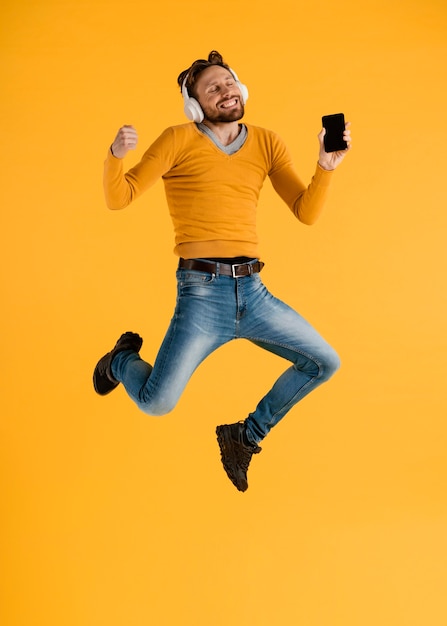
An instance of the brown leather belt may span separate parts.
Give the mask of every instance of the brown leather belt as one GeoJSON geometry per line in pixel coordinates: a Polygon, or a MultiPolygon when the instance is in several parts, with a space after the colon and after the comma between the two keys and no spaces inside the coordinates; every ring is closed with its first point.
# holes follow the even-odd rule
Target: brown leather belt
{"type": "Polygon", "coordinates": [[[205,261],[194,259],[185,259],[181,258],[179,261],[179,269],[186,269],[200,271],[214,274],[218,274],[235,277],[233,278],[248,276],[261,271],[264,265],[264,263],[260,261],[256,261],[252,263],[230,264],[220,263],[222,262],[205,261]]]}

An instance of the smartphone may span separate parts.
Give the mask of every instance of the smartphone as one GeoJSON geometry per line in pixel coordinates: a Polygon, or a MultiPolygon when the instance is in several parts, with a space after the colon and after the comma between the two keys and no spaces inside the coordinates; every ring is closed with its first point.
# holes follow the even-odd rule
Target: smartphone
{"type": "Polygon", "coordinates": [[[324,137],[324,146],[326,152],[333,152],[347,149],[347,143],[343,138],[343,133],[345,129],[345,121],[343,112],[337,114],[327,115],[322,117],[323,126],[326,130],[326,133],[324,137]]]}

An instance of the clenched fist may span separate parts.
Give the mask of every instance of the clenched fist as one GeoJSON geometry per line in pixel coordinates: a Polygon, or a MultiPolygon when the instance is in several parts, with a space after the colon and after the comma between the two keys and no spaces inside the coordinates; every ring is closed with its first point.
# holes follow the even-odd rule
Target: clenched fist
{"type": "Polygon", "coordinates": [[[137,132],[133,126],[129,125],[125,125],[120,128],[111,146],[111,150],[113,155],[117,158],[124,158],[128,151],[136,148],[138,140],[137,132]]]}

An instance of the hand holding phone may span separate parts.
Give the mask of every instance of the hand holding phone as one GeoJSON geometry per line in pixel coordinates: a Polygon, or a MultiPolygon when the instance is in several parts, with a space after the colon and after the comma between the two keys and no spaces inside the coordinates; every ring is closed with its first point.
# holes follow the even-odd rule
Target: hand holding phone
{"type": "Polygon", "coordinates": [[[345,130],[345,120],[343,112],[338,114],[326,115],[322,117],[322,124],[326,131],[324,138],[324,148],[327,153],[346,150],[348,146],[347,142],[343,138],[343,134],[345,130]]]}

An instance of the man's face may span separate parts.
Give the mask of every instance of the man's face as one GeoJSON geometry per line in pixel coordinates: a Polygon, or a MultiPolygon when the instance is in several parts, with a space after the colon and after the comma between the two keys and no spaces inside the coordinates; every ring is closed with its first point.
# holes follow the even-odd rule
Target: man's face
{"type": "Polygon", "coordinates": [[[244,108],[240,91],[232,74],[227,69],[217,65],[214,65],[207,68],[200,73],[195,84],[195,95],[200,104],[206,119],[213,123],[225,123],[237,121],[243,117],[244,113],[244,108]]]}

